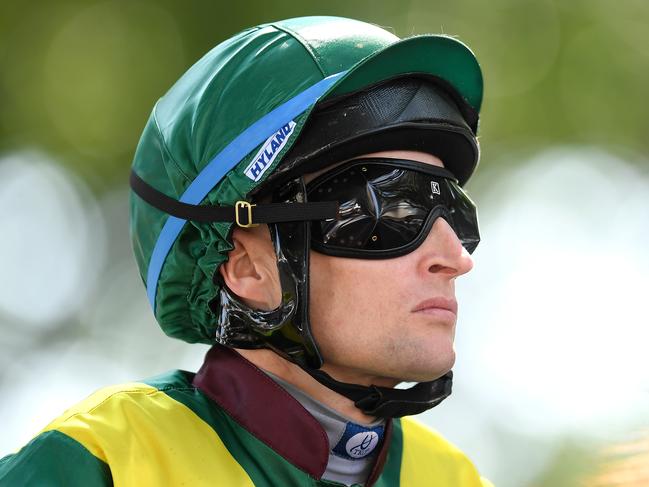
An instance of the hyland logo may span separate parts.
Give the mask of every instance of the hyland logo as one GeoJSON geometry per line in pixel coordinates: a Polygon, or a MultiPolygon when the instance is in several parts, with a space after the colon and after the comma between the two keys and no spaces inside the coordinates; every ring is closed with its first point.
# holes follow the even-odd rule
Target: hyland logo
{"type": "Polygon", "coordinates": [[[438,182],[432,181],[431,182],[431,190],[433,194],[436,194],[441,195],[440,190],[440,186],[438,182]]]}
{"type": "Polygon", "coordinates": [[[254,181],[259,181],[265,172],[272,164],[275,159],[288,140],[296,125],[294,121],[290,121],[267,139],[259,151],[254,157],[252,161],[244,171],[245,175],[254,181]]]}

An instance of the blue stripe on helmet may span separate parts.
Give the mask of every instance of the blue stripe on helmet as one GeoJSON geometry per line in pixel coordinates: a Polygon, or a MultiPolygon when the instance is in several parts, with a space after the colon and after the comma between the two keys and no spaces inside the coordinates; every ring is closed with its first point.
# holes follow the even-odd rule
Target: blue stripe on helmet
{"type": "MultiPolygon", "coordinates": [[[[242,132],[219,153],[210,162],[198,175],[181,196],[180,201],[189,204],[199,204],[212,189],[218,184],[221,179],[249,153],[271,135],[315,103],[346,71],[343,71],[325,78],[311,86],[264,116],[242,132]]],[[[148,268],[146,285],[148,298],[155,315],[155,300],[159,278],[165,259],[187,220],[170,216],[165,223],[158,237],[151,256],[148,268]]]]}

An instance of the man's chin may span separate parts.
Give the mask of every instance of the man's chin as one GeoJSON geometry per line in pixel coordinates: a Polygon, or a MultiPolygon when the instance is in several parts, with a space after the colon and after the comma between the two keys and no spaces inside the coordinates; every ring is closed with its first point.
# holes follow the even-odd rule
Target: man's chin
{"type": "Polygon", "coordinates": [[[442,377],[451,370],[455,363],[455,356],[453,352],[452,357],[442,363],[437,363],[428,368],[407,374],[406,378],[403,379],[402,382],[427,382],[435,380],[442,377]]]}

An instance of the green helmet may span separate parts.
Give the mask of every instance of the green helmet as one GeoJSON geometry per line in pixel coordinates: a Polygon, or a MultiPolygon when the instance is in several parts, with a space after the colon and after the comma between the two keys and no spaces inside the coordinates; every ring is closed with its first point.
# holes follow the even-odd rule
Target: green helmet
{"type": "MultiPolygon", "coordinates": [[[[208,205],[232,207],[264,186],[295,143],[316,104],[402,75],[425,75],[434,77],[449,86],[475,114],[479,113],[482,97],[482,74],[474,55],[463,43],[449,36],[427,35],[400,39],[390,32],[368,23],[337,17],[304,17],[261,25],[244,31],[218,45],[191,67],[155,105],[138,145],[132,170],[148,185],[180,205],[208,205]]],[[[135,257],[156,319],[166,334],[190,342],[214,343],[220,319],[218,268],[232,248],[231,233],[234,222],[202,223],[168,215],[132,193],[130,230],[135,257]]],[[[465,182],[477,163],[477,156],[464,176],[465,182]]],[[[476,115],[473,133],[478,132],[476,115]]]]}

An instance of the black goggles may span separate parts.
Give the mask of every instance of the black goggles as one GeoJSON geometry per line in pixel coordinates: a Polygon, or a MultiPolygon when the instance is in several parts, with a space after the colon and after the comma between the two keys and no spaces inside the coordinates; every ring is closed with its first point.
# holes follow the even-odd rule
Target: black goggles
{"type": "Polygon", "coordinates": [[[467,251],[472,254],[480,240],[476,206],[460,187],[452,173],[441,167],[410,160],[375,158],[350,161],[318,177],[306,185],[307,202],[337,201],[339,205],[339,218],[331,220],[311,221],[311,248],[326,255],[369,259],[381,259],[401,256],[413,251],[426,239],[436,219],[441,216],[448,222],[467,251]]]}
{"type": "Polygon", "coordinates": [[[442,217],[447,221],[469,253],[473,252],[480,241],[476,209],[475,205],[463,191],[452,173],[444,168],[416,161],[384,158],[354,159],[321,175],[306,185],[306,203],[303,196],[286,199],[285,193],[304,191],[304,183],[298,184],[302,189],[296,189],[290,184],[278,190],[274,203],[257,205],[246,201],[238,201],[234,207],[228,206],[193,205],[176,200],[159,191],[131,172],[130,184],[135,193],[153,206],[175,217],[198,222],[235,222],[238,226],[246,228],[262,223],[311,221],[311,248],[321,253],[334,256],[373,259],[382,259],[400,256],[413,251],[424,241],[437,218],[442,217]]]}

